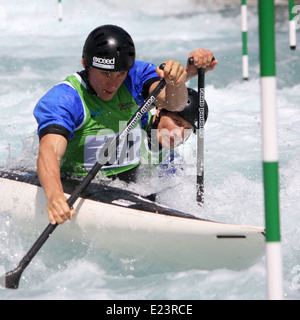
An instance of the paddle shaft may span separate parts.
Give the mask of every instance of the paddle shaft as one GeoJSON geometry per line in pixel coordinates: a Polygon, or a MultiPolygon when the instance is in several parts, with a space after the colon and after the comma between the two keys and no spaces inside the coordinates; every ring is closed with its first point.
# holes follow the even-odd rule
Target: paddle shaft
{"type": "MultiPolygon", "coordinates": [[[[53,225],[49,224],[31,248],[21,261],[16,269],[10,272],[5,275],[5,288],[16,289],[18,288],[20,278],[23,272],[38,252],[43,245],[55,230],[58,224],[53,225]]],[[[115,152],[119,145],[121,141],[127,137],[127,135],[135,125],[147,111],[149,107],[153,104],[156,98],[166,85],[166,81],[162,78],[157,86],[140,107],[134,115],[121,132],[117,134],[110,144],[107,150],[106,157],[107,155],[109,160],[115,152]],[[112,146],[117,146],[113,148],[112,146]]],[[[67,201],[70,208],[74,205],[80,195],[86,188],[94,178],[104,165],[99,162],[97,162],[90,171],[85,177],[80,184],[71,195],[67,201]]]]}
{"type": "Polygon", "coordinates": [[[196,199],[199,204],[204,204],[204,137],[205,111],[205,68],[198,68],[198,95],[199,99],[198,116],[198,123],[197,146],[197,179],[196,199]]]}
{"type": "MultiPolygon", "coordinates": [[[[205,68],[198,68],[198,117],[197,140],[197,166],[196,189],[196,199],[199,204],[204,204],[204,135],[205,113],[205,68]]],[[[195,59],[191,58],[187,61],[190,65],[194,65],[194,60],[195,59]]]]}

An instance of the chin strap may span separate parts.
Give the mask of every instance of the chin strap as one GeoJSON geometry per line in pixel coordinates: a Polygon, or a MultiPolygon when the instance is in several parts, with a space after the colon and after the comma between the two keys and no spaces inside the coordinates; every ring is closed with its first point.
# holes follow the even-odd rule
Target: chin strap
{"type": "Polygon", "coordinates": [[[159,151],[163,150],[162,149],[162,147],[160,143],[159,143],[156,138],[156,142],[152,141],[152,137],[151,132],[152,129],[158,129],[158,125],[159,123],[161,118],[162,112],[160,112],[158,116],[155,116],[154,122],[153,120],[154,116],[152,116],[148,127],[147,132],[148,148],[151,150],[153,150],[153,147],[157,145],[158,142],[159,144],[159,151]]]}
{"type": "Polygon", "coordinates": [[[86,85],[86,89],[88,93],[93,95],[97,95],[97,94],[90,84],[89,81],[89,77],[88,70],[86,69],[80,72],[78,72],[78,73],[82,79],[85,83],[86,85]]]}

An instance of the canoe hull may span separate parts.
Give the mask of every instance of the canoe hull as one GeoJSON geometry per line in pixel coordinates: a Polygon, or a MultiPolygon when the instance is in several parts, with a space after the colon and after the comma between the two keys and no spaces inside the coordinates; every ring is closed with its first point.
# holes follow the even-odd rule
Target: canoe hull
{"type": "MultiPolygon", "coordinates": [[[[77,213],[71,222],[67,222],[57,228],[53,236],[58,239],[77,242],[92,242],[94,246],[112,252],[135,258],[178,267],[210,270],[219,268],[242,269],[251,266],[263,256],[265,242],[264,229],[259,227],[243,226],[220,223],[188,217],[180,216],[175,210],[175,216],[159,213],[161,207],[154,203],[150,204],[157,207],[157,213],[131,208],[132,202],[122,199],[112,201],[112,204],[84,198],[79,198],[74,206],[77,213]]],[[[46,211],[46,198],[43,190],[40,186],[0,177],[0,193],[6,197],[1,197],[0,202],[1,214],[10,214],[11,224],[30,229],[43,231],[49,222],[46,211]]],[[[143,199],[145,203],[149,200],[143,199]]]]}

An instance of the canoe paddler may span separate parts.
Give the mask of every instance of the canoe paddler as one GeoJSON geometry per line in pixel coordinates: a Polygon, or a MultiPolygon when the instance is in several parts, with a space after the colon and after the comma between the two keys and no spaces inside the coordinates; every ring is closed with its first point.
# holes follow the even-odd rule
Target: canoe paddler
{"type": "MultiPolygon", "coordinates": [[[[185,82],[197,74],[197,67],[206,67],[208,71],[213,69],[218,62],[212,61],[213,55],[209,50],[198,49],[189,56],[194,58],[194,66],[183,66],[178,62],[171,59],[165,62],[165,66],[162,70],[150,63],[135,60],[135,45],[130,35],[122,28],[112,25],[104,25],[95,29],[88,35],[83,48],[82,60],[83,70],[70,76],[54,87],[41,98],[35,107],[34,114],[38,123],[38,133],[40,140],[39,153],[37,163],[39,178],[45,192],[48,201],[47,210],[50,222],[60,224],[73,216],[76,212],[68,206],[61,182],[61,171],[73,175],[84,176],[99,159],[99,155],[106,145],[107,141],[112,139],[132,117],[146,97],[152,92],[162,78],[166,79],[166,86],[154,103],[157,108],[178,112],[182,111],[185,107],[188,99],[188,94],[185,82]]],[[[109,163],[102,168],[101,172],[108,176],[121,175],[135,169],[140,164],[139,151],[141,142],[142,126],[141,121],[132,128],[127,142],[119,147],[114,158],[108,159],[109,163]]]]}
{"type": "MultiPolygon", "coordinates": [[[[173,112],[158,107],[155,113],[149,113],[148,118],[148,122],[144,129],[143,143],[141,146],[141,165],[145,165],[149,167],[163,163],[164,159],[168,154],[170,149],[174,149],[186,141],[190,137],[192,133],[196,133],[198,126],[198,115],[199,101],[198,92],[191,88],[188,88],[188,101],[183,111],[179,112],[173,112]]],[[[204,113],[204,120],[207,121],[208,115],[208,106],[205,100],[204,113]]]]}
{"type": "MultiPolygon", "coordinates": [[[[188,101],[183,111],[177,112],[169,111],[162,108],[158,108],[156,113],[152,116],[147,127],[147,131],[148,145],[153,144],[152,137],[153,139],[153,134],[152,130],[157,130],[155,136],[159,144],[162,148],[171,149],[176,147],[182,143],[190,137],[191,133],[196,131],[198,124],[198,100],[199,102],[198,93],[193,89],[188,87],[188,101]]],[[[207,121],[208,115],[208,106],[205,100],[205,122],[207,121]]]]}

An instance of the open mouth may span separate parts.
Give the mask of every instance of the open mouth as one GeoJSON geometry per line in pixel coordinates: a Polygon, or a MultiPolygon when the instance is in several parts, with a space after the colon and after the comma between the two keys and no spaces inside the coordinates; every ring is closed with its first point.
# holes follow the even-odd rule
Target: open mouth
{"type": "Polygon", "coordinates": [[[107,95],[111,95],[115,94],[115,91],[112,91],[104,90],[104,93],[107,95]]]}

